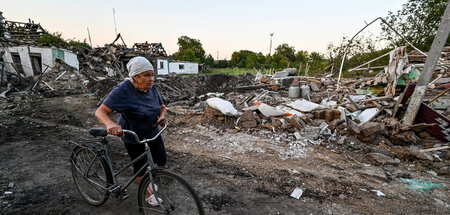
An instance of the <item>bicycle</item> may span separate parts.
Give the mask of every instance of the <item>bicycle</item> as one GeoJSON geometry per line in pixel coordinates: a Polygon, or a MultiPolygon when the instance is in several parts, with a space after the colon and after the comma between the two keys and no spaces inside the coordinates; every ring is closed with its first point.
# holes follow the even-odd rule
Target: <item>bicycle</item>
{"type": "Polygon", "coordinates": [[[195,190],[184,178],[177,174],[163,169],[153,162],[150,149],[146,143],[155,140],[167,127],[166,123],[161,131],[152,138],[140,140],[134,131],[124,129],[123,132],[132,135],[135,139],[137,143],[145,145],[145,152],[118,171],[115,171],[111,159],[109,155],[108,142],[106,138],[108,134],[106,129],[102,128],[90,128],[89,133],[95,137],[101,137],[100,144],[84,143],[73,143],[76,145],[72,152],[71,161],[72,174],[76,187],[80,193],[88,203],[95,206],[99,206],[105,203],[111,194],[117,199],[124,200],[128,198],[127,188],[138,176],[147,171],[141,181],[138,190],[138,199],[139,211],[145,214],[152,214],[152,212],[157,212],[165,214],[204,214],[204,210],[199,197],[195,190]],[[147,164],[142,167],[137,173],[130,178],[124,186],[120,185],[118,181],[117,176],[134,163],[144,158],[147,157],[147,164]],[[147,187],[150,185],[155,196],[158,206],[151,206],[146,203],[147,187]]]}

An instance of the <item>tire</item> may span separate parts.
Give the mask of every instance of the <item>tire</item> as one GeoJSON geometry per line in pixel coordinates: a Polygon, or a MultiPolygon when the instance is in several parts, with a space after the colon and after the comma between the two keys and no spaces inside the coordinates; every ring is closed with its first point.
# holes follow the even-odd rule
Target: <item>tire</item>
{"type": "Polygon", "coordinates": [[[153,173],[153,179],[156,186],[157,184],[157,189],[156,196],[162,200],[162,204],[167,211],[163,211],[160,206],[151,206],[145,201],[147,193],[146,190],[150,183],[150,179],[147,174],[140,183],[138,197],[139,209],[144,214],[194,214],[204,214],[204,210],[199,197],[197,193],[187,181],[177,174],[164,170],[160,170],[153,173]]]}
{"type": "Polygon", "coordinates": [[[104,203],[108,200],[109,194],[108,190],[106,188],[113,184],[112,175],[110,170],[104,157],[102,156],[97,156],[95,148],[77,146],[73,151],[71,158],[71,166],[73,179],[77,188],[80,193],[89,204],[96,206],[102,205],[104,203]],[[94,160],[94,162],[89,170],[90,163],[94,160]],[[88,168],[89,171],[86,177],[84,176],[88,168]]]}

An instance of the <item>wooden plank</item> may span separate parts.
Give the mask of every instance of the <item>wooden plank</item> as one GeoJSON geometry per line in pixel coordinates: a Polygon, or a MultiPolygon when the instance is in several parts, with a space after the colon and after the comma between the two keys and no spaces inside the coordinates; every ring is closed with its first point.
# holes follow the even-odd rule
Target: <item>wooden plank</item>
{"type": "Polygon", "coordinates": [[[420,153],[434,151],[446,149],[450,148],[450,146],[441,146],[443,147],[438,147],[426,149],[423,149],[419,150],[420,153]]]}

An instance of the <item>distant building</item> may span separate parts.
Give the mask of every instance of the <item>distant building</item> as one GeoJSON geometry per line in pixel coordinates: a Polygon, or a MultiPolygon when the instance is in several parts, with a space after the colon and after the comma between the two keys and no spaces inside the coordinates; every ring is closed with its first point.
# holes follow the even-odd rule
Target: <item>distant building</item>
{"type": "Polygon", "coordinates": [[[199,72],[199,64],[194,62],[175,61],[171,61],[168,59],[157,59],[157,74],[160,75],[167,75],[172,73],[179,74],[198,74],[199,72]]]}

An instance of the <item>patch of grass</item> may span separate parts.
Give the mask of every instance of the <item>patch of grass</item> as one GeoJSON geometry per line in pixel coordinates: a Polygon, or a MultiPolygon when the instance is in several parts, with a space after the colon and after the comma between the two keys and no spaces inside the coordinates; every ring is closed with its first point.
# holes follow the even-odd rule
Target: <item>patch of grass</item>
{"type": "Polygon", "coordinates": [[[212,72],[204,73],[206,75],[223,74],[226,74],[234,76],[238,76],[243,74],[246,73],[256,74],[257,72],[257,71],[253,69],[237,68],[212,68],[211,71],[212,72]]]}
{"type": "Polygon", "coordinates": [[[77,109],[78,108],[71,106],[73,107],[69,107],[65,108],[66,111],[70,113],[72,113],[76,111],[77,109]]]}

